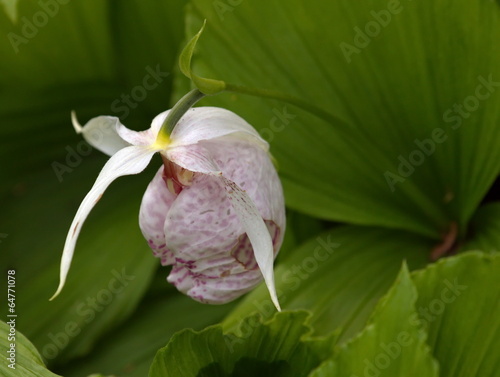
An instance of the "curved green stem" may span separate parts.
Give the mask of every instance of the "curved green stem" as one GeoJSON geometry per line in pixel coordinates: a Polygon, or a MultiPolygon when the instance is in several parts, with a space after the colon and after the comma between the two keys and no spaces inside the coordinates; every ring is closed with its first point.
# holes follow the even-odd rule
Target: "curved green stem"
{"type": "Polygon", "coordinates": [[[264,89],[252,88],[226,83],[225,88],[226,91],[233,92],[274,99],[289,103],[305,110],[330,123],[345,123],[341,119],[314,105],[295,97],[277,91],[264,89]]]}
{"type": "MultiPolygon", "coordinates": [[[[234,92],[244,94],[278,100],[294,105],[305,110],[330,123],[344,123],[342,120],[314,105],[295,97],[277,91],[264,89],[250,88],[243,86],[225,83],[224,91],[234,92]]],[[[163,123],[159,132],[157,140],[160,142],[168,141],[171,133],[176,125],[184,114],[196,103],[206,95],[198,89],[194,89],[189,92],[176,103],[171,110],[163,123]]]]}
{"type": "Polygon", "coordinates": [[[168,138],[169,136],[180,119],[193,105],[205,96],[205,95],[197,89],[194,89],[189,92],[176,103],[170,111],[168,115],[162,125],[157,138],[168,138]]]}
{"type": "MultiPolygon", "coordinates": [[[[323,120],[330,123],[339,123],[346,124],[342,120],[319,107],[295,97],[277,91],[264,89],[250,88],[225,82],[221,80],[217,80],[200,77],[192,72],[191,65],[192,56],[198,40],[204,29],[206,24],[206,19],[200,30],[195,34],[182,51],[179,58],[179,64],[181,72],[193,82],[198,88],[198,95],[202,91],[207,95],[212,95],[227,91],[278,100],[288,103],[303,109],[323,120]]],[[[170,122],[170,128],[164,124],[162,127],[162,132],[171,132],[180,117],[176,118],[172,114],[172,120],[169,119],[171,114],[179,103],[174,106],[165,123],[170,122]]],[[[181,102],[194,92],[192,91],[180,101],[181,102]]],[[[162,136],[166,138],[166,133],[162,136]]],[[[187,110],[185,109],[181,116],[187,110]]],[[[190,105],[195,103],[199,98],[190,105]]]]}

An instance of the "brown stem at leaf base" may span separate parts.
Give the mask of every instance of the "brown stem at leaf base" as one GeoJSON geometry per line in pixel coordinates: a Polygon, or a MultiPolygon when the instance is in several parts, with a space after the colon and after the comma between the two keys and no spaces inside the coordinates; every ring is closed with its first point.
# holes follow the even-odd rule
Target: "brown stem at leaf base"
{"type": "Polygon", "coordinates": [[[434,247],[431,252],[430,257],[431,261],[435,261],[442,257],[447,255],[451,255],[455,253],[458,246],[457,242],[458,230],[458,226],[456,222],[451,222],[448,232],[442,236],[442,242],[434,247]]]}

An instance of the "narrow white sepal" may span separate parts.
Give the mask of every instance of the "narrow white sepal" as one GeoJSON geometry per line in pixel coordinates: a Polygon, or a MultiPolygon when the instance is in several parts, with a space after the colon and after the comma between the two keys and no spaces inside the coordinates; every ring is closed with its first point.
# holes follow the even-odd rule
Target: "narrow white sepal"
{"type": "Polygon", "coordinates": [[[260,269],[272,300],[277,310],[281,311],[275,287],[273,267],[274,259],[274,255],[273,242],[266,226],[257,208],[248,194],[235,183],[228,179],[221,176],[234,209],[253,247],[255,258],[260,269]]]}
{"type": "Polygon", "coordinates": [[[81,134],[84,138],[91,146],[108,155],[111,156],[121,149],[131,145],[118,134],[118,128],[121,127],[125,128],[120,122],[117,117],[105,116],[101,116],[93,118],[87,122],[85,126],[82,127],[78,121],[74,111],[71,111],[71,117],[72,123],[76,133],[81,134]]]}
{"type": "Polygon", "coordinates": [[[128,146],[115,153],[107,162],[104,166],[91,189],[82,201],[69,230],[66,240],[61,261],[60,274],[60,282],[56,292],[50,299],[54,299],[61,291],[65,283],[72,259],[76,242],[83,224],[89,213],[102,196],[109,185],[116,179],[121,176],[137,174],[143,171],[149,163],[153,155],[157,150],[150,147],[140,146],[128,146]]]}
{"type": "Polygon", "coordinates": [[[78,134],[82,133],[83,129],[77,118],[76,113],[73,109],[71,112],[71,117],[72,123],[76,133],[78,134]]]}

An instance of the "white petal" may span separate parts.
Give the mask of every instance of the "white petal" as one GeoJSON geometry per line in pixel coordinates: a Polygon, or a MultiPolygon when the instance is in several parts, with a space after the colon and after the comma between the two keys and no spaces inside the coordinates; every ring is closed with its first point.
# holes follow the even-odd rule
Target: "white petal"
{"type": "Polygon", "coordinates": [[[233,182],[223,177],[222,178],[226,186],[226,191],[249,239],[253,247],[255,258],[264,278],[266,284],[270,293],[272,300],[278,311],[281,311],[275,288],[273,268],[274,254],[273,247],[273,243],[267,227],[254,203],[244,190],[243,190],[233,182]]]}
{"type": "Polygon", "coordinates": [[[170,111],[171,110],[167,110],[157,115],[153,120],[151,126],[151,128],[155,134],[159,134],[158,133],[161,128],[161,127],[167,116],[170,111]]]}
{"type": "Polygon", "coordinates": [[[166,157],[171,161],[183,168],[195,172],[216,175],[221,175],[222,173],[210,156],[209,153],[202,144],[193,144],[193,145],[174,147],[176,148],[168,148],[166,152],[166,157]]]}
{"type": "Polygon", "coordinates": [[[274,252],[272,240],[266,225],[262,217],[254,203],[247,193],[232,181],[224,177],[217,165],[210,157],[209,153],[201,144],[173,148],[167,151],[167,156],[170,160],[187,169],[196,172],[218,176],[224,183],[228,196],[232,203],[234,209],[252,245],[255,257],[263,276],[271,296],[273,302],[278,310],[281,310],[279,304],[275,288],[273,270],[274,252]]]}
{"type": "Polygon", "coordinates": [[[88,121],[86,125],[82,128],[77,119],[74,110],[71,114],[72,122],[76,132],[83,135],[84,139],[93,147],[110,156],[117,152],[119,150],[130,145],[131,144],[122,139],[117,130],[119,126],[123,127],[117,117],[105,116],[99,116],[88,121]]]}
{"type": "Polygon", "coordinates": [[[150,129],[138,132],[131,130],[121,124],[119,118],[110,116],[99,116],[88,121],[86,125],[82,127],[77,120],[74,110],[71,114],[72,122],[76,132],[83,135],[84,139],[95,148],[110,156],[119,150],[131,145],[151,145],[156,141],[157,131],[150,129]]]}
{"type": "Polygon", "coordinates": [[[133,131],[118,123],[117,128],[117,132],[119,136],[126,142],[130,145],[135,145],[146,146],[154,144],[156,140],[157,133],[150,129],[143,131],[133,131]]]}
{"type": "Polygon", "coordinates": [[[107,162],[101,171],[93,186],[81,203],[73,221],[66,239],[61,262],[60,275],[60,282],[57,290],[51,299],[55,298],[60,292],[64,285],[73,255],[76,242],[84,221],[94,206],[99,200],[109,185],[117,178],[121,176],[137,174],[143,171],[147,166],[156,150],[150,147],[136,146],[130,146],[116,152],[107,162]]]}
{"type": "Polygon", "coordinates": [[[225,109],[213,107],[197,107],[189,110],[181,119],[174,129],[170,136],[171,142],[171,147],[194,144],[200,141],[230,136],[237,139],[248,141],[259,146],[265,150],[269,148],[268,144],[265,140],[261,138],[257,131],[243,119],[234,113],[225,109]]]}

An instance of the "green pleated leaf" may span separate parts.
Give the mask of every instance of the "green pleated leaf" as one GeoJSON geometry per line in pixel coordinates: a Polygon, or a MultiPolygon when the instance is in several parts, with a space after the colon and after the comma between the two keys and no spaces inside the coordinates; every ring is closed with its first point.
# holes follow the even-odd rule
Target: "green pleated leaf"
{"type": "Polygon", "coordinates": [[[8,266],[17,272],[18,306],[23,315],[18,326],[33,342],[46,360],[53,363],[87,353],[100,336],[124,320],[134,309],[145,291],[158,264],[149,249],[139,230],[137,217],[142,193],[145,189],[148,177],[129,177],[115,183],[105,195],[86,223],[78,243],[66,286],[59,297],[53,301],[48,301],[58,284],[61,252],[68,227],[80,200],[91,185],[93,179],[90,173],[96,174],[102,164],[101,159],[88,159],[60,184],[51,169],[43,170],[23,181],[23,188],[4,209],[1,216],[9,219],[6,231],[8,235],[4,243],[8,266]],[[58,216],[54,216],[54,208],[59,208],[58,216]]]}
{"type": "Polygon", "coordinates": [[[478,252],[471,252],[458,256],[444,259],[435,264],[429,266],[424,270],[414,272],[413,279],[418,291],[417,310],[419,316],[414,318],[414,325],[428,330],[428,343],[434,356],[440,364],[440,376],[466,377],[500,377],[500,360],[497,353],[500,348],[500,287],[497,280],[500,275],[500,258],[498,254],[490,255],[478,252]]]}
{"type": "Polygon", "coordinates": [[[223,333],[221,325],[210,327],[200,332],[185,330],[175,335],[168,344],[157,353],[149,374],[150,377],[185,376],[235,376],[263,375],[276,376],[307,376],[308,372],[317,365],[329,352],[333,338],[329,337],[322,340],[307,339],[310,332],[307,322],[308,313],[303,312],[285,312],[277,314],[271,321],[262,323],[258,315],[248,317],[242,323],[238,334],[228,333],[223,333]]]}
{"type": "MultiPolygon", "coordinates": [[[[8,190],[18,182],[17,177],[51,163],[55,163],[61,174],[65,174],[64,166],[68,153],[64,148],[73,147],[82,140],[74,132],[69,121],[69,113],[75,109],[82,123],[93,117],[103,114],[117,116],[130,127],[141,130],[148,128],[154,116],[168,108],[170,101],[170,92],[179,44],[183,36],[182,0],[176,0],[160,6],[150,7],[139,1],[120,2],[106,1],[67,2],[55,0],[31,1],[24,0],[19,3],[20,11],[20,23],[0,22],[0,29],[4,35],[29,33],[31,23],[48,15],[48,22],[29,38],[29,43],[20,45],[19,52],[15,52],[7,37],[0,41],[1,67],[0,84],[0,113],[4,122],[0,130],[2,142],[1,157],[6,159],[15,154],[16,163],[0,167],[8,179],[2,181],[2,190],[8,190]]],[[[75,166],[67,166],[67,170],[72,170],[75,166]]],[[[76,150],[79,155],[86,153],[76,150]]]]}
{"type": "Polygon", "coordinates": [[[292,255],[294,250],[303,243],[320,234],[331,228],[331,223],[305,215],[296,211],[287,209],[286,218],[287,223],[286,226],[286,230],[281,250],[275,262],[277,264],[292,255]]]}
{"type": "MultiPolygon", "coordinates": [[[[16,156],[14,163],[0,165],[0,171],[5,178],[0,183],[0,195],[13,195],[22,191],[23,182],[36,172],[45,169],[47,174],[41,180],[63,182],[91,158],[92,149],[73,129],[70,119],[70,111],[75,109],[80,119],[84,121],[95,115],[108,112],[110,104],[120,90],[116,85],[109,83],[83,83],[76,85],[60,85],[56,88],[48,88],[37,90],[33,88],[13,88],[8,93],[0,94],[0,112],[4,120],[0,129],[0,138],[2,145],[0,149],[0,158],[5,162],[16,156]]],[[[89,172],[89,185],[92,179],[91,175],[97,173],[99,169],[97,165],[94,173],[89,172]]],[[[101,162],[107,160],[102,155],[101,162]]],[[[53,187],[61,188],[61,184],[53,187]]]]}
{"type": "Polygon", "coordinates": [[[0,320],[0,350],[2,357],[2,361],[0,364],[0,374],[4,377],[58,377],[46,368],[40,355],[36,349],[24,335],[16,328],[19,318],[10,317],[6,323],[0,320]]]}
{"type": "MultiPolygon", "coordinates": [[[[220,306],[202,305],[178,293],[171,285],[166,283],[165,278],[168,273],[168,269],[160,268],[155,275],[148,291],[148,298],[140,303],[134,314],[118,327],[110,332],[94,346],[88,355],[56,368],[57,372],[66,377],[79,376],[99,371],[106,374],[114,374],[125,377],[141,377],[146,376],[157,349],[163,347],[173,333],[186,328],[193,328],[197,330],[215,323],[222,318],[233,308],[234,304],[220,306]]],[[[288,216],[287,244],[291,245],[307,236],[320,232],[322,226],[320,222],[298,213],[293,213],[288,216]]]]}
{"type": "MultiPolygon", "coordinates": [[[[321,234],[311,239],[296,250],[288,251],[289,255],[280,262],[275,270],[276,289],[283,309],[306,309],[312,312],[311,324],[316,334],[326,334],[335,330],[339,331],[341,343],[350,338],[363,329],[378,300],[387,292],[397,275],[402,263],[405,259],[412,270],[426,265],[428,253],[431,247],[430,243],[413,235],[400,232],[375,228],[344,226],[321,234]]],[[[267,318],[274,314],[274,308],[266,293],[264,285],[260,287],[245,297],[241,304],[229,315],[223,323],[226,329],[237,329],[242,319],[250,313],[256,312],[267,318]]]]}
{"type": "MultiPolygon", "coordinates": [[[[124,377],[146,377],[157,350],[164,346],[174,333],[185,328],[191,328],[198,330],[215,323],[233,306],[231,305],[217,306],[203,305],[177,293],[166,295],[163,291],[161,294],[147,299],[140,304],[140,309],[123,324],[100,342],[90,355],[77,361],[73,361],[60,370],[60,373],[66,377],[78,377],[98,371],[102,373],[124,377]]],[[[162,281],[165,285],[165,272],[161,271],[162,281]]]]}
{"type": "Polygon", "coordinates": [[[439,377],[437,363],[433,359],[425,342],[427,334],[420,328],[415,326],[411,319],[416,317],[415,304],[417,297],[417,292],[408,272],[406,265],[403,266],[396,281],[387,294],[378,304],[366,328],[354,339],[336,351],[335,355],[310,375],[311,377],[334,376],[409,376],[414,375],[430,377],[439,377]]]}
{"type": "Polygon", "coordinates": [[[145,292],[159,261],[153,257],[138,228],[138,211],[141,198],[160,161],[156,159],[141,176],[125,178],[114,183],[88,219],[78,243],[68,282],[61,296],[52,302],[47,301],[57,285],[61,252],[69,225],[81,200],[90,188],[107,158],[91,148],[74,131],[70,121],[70,110],[75,110],[82,123],[98,115],[119,115],[127,126],[137,129],[147,129],[155,115],[169,107],[172,71],[183,29],[182,0],[155,7],[144,6],[142,2],[87,1],[79,2],[21,0],[18,4],[18,23],[12,23],[0,11],[0,29],[6,38],[1,39],[0,112],[3,121],[0,130],[1,181],[0,190],[2,209],[0,216],[2,243],[1,264],[16,269],[19,276],[18,304],[24,315],[18,328],[27,334],[50,365],[55,366],[88,353],[104,335],[124,321],[135,309],[145,292]],[[13,38],[22,37],[20,44],[13,47],[13,38]]]}
{"type": "Polygon", "coordinates": [[[122,120],[135,110],[135,106],[141,106],[148,110],[151,119],[160,112],[170,108],[170,95],[174,76],[173,72],[177,65],[177,55],[181,47],[180,43],[184,36],[184,22],[183,11],[187,0],[170,0],[166,2],[158,2],[154,4],[138,0],[123,2],[113,2],[112,11],[109,16],[110,21],[111,33],[114,39],[115,58],[119,72],[127,84],[128,89],[117,100],[112,108],[122,120]]]}
{"type": "Polygon", "coordinates": [[[0,30],[4,37],[0,42],[0,53],[2,57],[0,64],[0,82],[4,90],[8,90],[6,84],[16,87],[23,85],[40,88],[46,85],[56,85],[60,83],[71,83],[81,80],[107,80],[114,77],[113,40],[108,28],[108,18],[111,11],[108,1],[91,0],[82,2],[51,0],[36,1],[28,0],[19,0],[17,6],[17,23],[11,22],[5,13],[0,12],[0,30]]]}
{"type": "Polygon", "coordinates": [[[247,86],[277,90],[317,106],[336,117],[339,121],[328,121],[289,104],[231,93],[211,98],[204,102],[229,108],[242,116],[260,130],[261,135],[272,143],[272,151],[279,162],[288,206],[327,219],[360,224],[368,224],[407,229],[436,238],[441,237],[456,221],[463,237],[465,226],[490,185],[500,172],[500,133],[498,126],[500,114],[500,46],[496,42],[500,36],[500,8],[495,1],[437,1],[390,2],[379,0],[356,2],[345,0],[318,2],[299,0],[276,3],[260,0],[249,2],[194,0],[187,18],[188,35],[194,35],[205,18],[208,24],[199,42],[192,70],[200,75],[247,86]]]}

